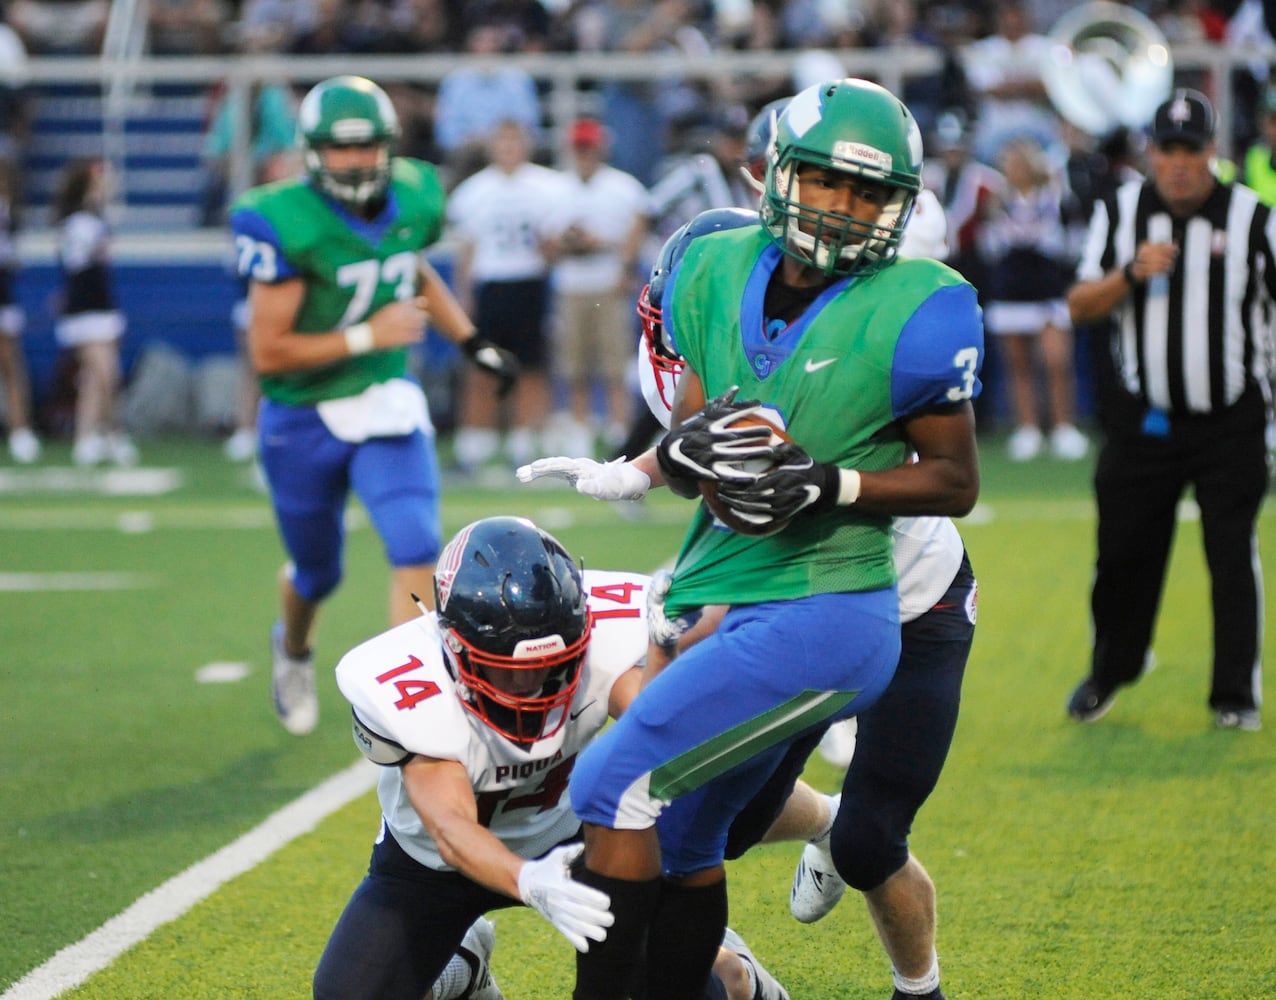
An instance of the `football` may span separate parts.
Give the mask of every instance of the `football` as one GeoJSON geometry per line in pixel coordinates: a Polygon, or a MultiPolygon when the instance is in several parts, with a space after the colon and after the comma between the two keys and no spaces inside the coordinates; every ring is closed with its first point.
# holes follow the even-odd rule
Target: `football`
{"type": "MultiPolygon", "coordinates": [[[[757,537],[773,534],[783,529],[787,522],[778,524],[772,523],[763,526],[755,525],[741,519],[718,498],[719,481],[714,480],[699,480],[700,492],[708,508],[718,522],[731,530],[741,534],[757,537]]],[[[767,426],[772,430],[769,442],[772,446],[793,441],[778,421],[778,417],[760,412],[756,409],[741,414],[737,419],[730,422],[728,426],[767,426]]],[[[768,458],[741,459],[733,465],[741,470],[753,474],[761,474],[771,470],[773,464],[768,458]]]]}

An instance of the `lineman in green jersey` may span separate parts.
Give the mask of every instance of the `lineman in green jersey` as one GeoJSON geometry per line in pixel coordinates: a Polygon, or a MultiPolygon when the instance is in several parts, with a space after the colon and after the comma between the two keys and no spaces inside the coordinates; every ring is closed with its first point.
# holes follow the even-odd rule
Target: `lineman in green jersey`
{"type": "Polygon", "coordinates": [[[629,463],[625,477],[697,497],[701,480],[716,480],[718,498],[759,533],[741,534],[716,521],[703,503],[683,542],[667,603],[671,616],[713,603],[732,605],[721,626],[650,679],[625,716],[582,753],[569,785],[574,809],[585,823],[586,861],[576,878],[609,893],[615,922],[606,940],[578,957],[575,1000],[618,1000],[644,978],[649,996],[693,997],[706,976],[727,913],[723,852],[730,823],[795,742],[816,727],[869,709],[890,680],[899,648],[898,604],[889,528],[893,514],[965,515],[977,497],[979,476],[971,400],[979,391],[984,336],[974,288],[941,263],[897,258],[897,248],[920,184],[921,136],[908,109],[885,90],[865,81],[837,79],[799,93],[780,116],[768,157],[760,225],[707,234],[692,242],[667,285],[661,311],[675,347],[688,361],[675,397],[673,427],[656,449],[629,463]],[[794,442],[772,446],[767,428],[731,426],[742,413],[764,409],[781,419],[794,442]],[[771,472],[747,472],[740,459],[768,459],[771,472]]]}
{"type": "Polygon", "coordinates": [[[344,75],[320,82],[303,98],[297,118],[307,175],[254,188],[235,200],[230,215],[240,274],[250,281],[248,346],[263,395],[258,424],[259,453],[288,560],[279,577],[280,616],[272,631],[272,688],[276,713],[287,730],[299,735],[313,731],[318,718],[311,639],[319,604],[336,588],[342,575],[343,513],[350,489],[359,496],[382,540],[392,571],[389,622],[398,624],[420,614],[412,595],[432,595],[433,568],[440,548],[437,463],[426,401],[419,385],[407,376],[408,350],[423,340],[428,322],[460,347],[473,362],[512,385],[518,362],[482,338],[422,251],[440,237],[444,218],[444,191],[432,164],[393,156],[400,125],[388,96],[374,82],[344,75]]]}

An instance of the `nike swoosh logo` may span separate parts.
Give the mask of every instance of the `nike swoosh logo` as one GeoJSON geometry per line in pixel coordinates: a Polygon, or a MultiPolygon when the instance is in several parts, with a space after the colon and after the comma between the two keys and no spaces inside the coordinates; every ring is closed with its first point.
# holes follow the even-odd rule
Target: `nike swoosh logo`
{"type": "Polygon", "coordinates": [[[569,721],[575,721],[596,702],[596,699],[588,703],[577,711],[569,713],[569,721]]]}
{"type": "Polygon", "coordinates": [[[832,358],[817,362],[810,359],[806,360],[804,367],[805,372],[809,373],[813,373],[823,368],[836,362],[837,358],[832,358]]]}

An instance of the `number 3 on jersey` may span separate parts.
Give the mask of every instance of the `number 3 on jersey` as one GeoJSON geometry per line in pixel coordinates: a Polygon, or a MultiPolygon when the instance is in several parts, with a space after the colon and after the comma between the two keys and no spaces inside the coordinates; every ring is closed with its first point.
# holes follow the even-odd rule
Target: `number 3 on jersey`
{"type": "Polygon", "coordinates": [[[958,351],[953,360],[954,367],[958,368],[961,385],[947,389],[947,399],[955,403],[970,399],[973,394],[979,360],[979,350],[975,347],[967,347],[958,351]]]}

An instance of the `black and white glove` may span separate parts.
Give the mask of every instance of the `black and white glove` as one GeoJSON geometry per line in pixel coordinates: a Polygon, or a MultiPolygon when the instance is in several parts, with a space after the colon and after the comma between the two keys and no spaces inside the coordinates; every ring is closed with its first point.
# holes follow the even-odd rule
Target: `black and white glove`
{"type": "Polygon", "coordinates": [[[705,404],[703,408],[666,434],[657,445],[657,460],[667,485],[678,496],[695,497],[699,495],[698,480],[751,480],[754,474],[743,471],[734,463],[770,455],[772,429],[764,423],[735,427],[729,425],[747,411],[760,405],[758,400],[734,401],[739,387],[733,388],[705,404]]]}
{"type": "Polygon", "coordinates": [[[778,464],[776,468],[748,480],[724,482],[719,486],[717,495],[720,502],[743,520],[758,526],[771,525],[781,526],[804,509],[819,512],[829,510],[838,504],[843,485],[842,470],[834,464],[816,462],[798,445],[787,443],[774,447],[773,452],[778,464]]]}
{"type": "Polygon", "coordinates": [[[459,344],[464,354],[479,368],[499,378],[498,397],[503,398],[508,395],[521,372],[521,364],[513,353],[492,343],[479,335],[475,334],[459,344]]]}
{"type": "Polygon", "coordinates": [[[557,847],[540,859],[525,862],[520,870],[517,882],[520,899],[544,917],[581,953],[589,951],[589,941],[602,942],[615,918],[610,909],[610,898],[606,893],[571,879],[570,866],[584,851],[582,843],[557,847]]]}

